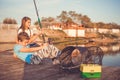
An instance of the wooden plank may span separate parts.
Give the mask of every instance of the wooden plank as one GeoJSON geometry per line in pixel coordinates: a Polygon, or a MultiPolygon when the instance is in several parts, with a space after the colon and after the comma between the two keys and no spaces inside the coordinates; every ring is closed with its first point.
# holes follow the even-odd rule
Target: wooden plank
{"type": "MultiPolygon", "coordinates": [[[[79,73],[65,73],[63,70],[62,73],[59,69],[59,65],[52,65],[51,63],[40,65],[30,65],[25,63],[18,59],[13,58],[12,53],[13,52],[3,52],[5,53],[0,53],[0,80],[83,80],[80,75],[80,71],[79,73]]],[[[100,79],[86,79],[89,80],[120,80],[120,67],[106,67],[102,69],[102,78],[100,79]]]]}

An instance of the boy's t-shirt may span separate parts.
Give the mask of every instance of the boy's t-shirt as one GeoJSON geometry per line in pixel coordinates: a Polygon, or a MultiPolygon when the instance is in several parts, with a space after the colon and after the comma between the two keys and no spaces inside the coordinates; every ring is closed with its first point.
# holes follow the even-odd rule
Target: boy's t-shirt
{"type": "MultiPolygon", "coordinates": [[[[20,52],[20,49],[24,47],[23,46],[18,44],[17,43],[14,47],[14,51],[18,58],[19,58],[25,62],[30,63],[31,61],[31,56],[35,53],[31,52],[20,52]]],[[[28,47],[30,46],[25,46],[28,47]]]]}

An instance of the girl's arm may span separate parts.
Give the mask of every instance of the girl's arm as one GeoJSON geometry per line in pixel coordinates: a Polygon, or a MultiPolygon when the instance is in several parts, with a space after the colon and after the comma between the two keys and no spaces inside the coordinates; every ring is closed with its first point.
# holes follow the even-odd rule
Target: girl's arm
{"type": "Polygon", "coordinates": [[[39,31],[38,34],[36,34],[32,36],[31,37],[29,41],[29,43],[33,42],[38,36],[42,34],[42,31],[39,31]]]}
{"type": "Polygon", "coordinates": [[[39,47],[27,48],[25,47],[19,50],[22,52],[32,52],[40,50],[44,48],[44,47],[48,45],[49,44],[45,44],[39,47]]]}
{"type": "Polygon", "coordinates": [[[32,36],[31,37],[29,41],[29,43],[33,42],[39,35],[36,34],[32,36]]]}

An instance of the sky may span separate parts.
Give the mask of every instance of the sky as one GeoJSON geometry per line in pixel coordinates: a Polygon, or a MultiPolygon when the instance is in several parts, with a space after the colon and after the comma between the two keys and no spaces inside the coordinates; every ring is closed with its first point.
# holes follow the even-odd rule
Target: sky
{"type": "MultiPolygon", "coordinates": [[[[36,0],[37,7],[38,9],[39,17],[53,17],[55,18],[60,15],[62,11],[74,11],[79,14],[86,15],[90,18],[92,22],[97,22],[112,23],[116,23],[120,25],[120,0],[36,0]]],[[[2,23],[5,18],[12,18],[16,20],[19,25],[21,23],[21,19],[25,16],[27,16],[31,18],[32,22],[32,25],[36,20],[37,22],[37,16],[36,14],[34,5],[33,0],[0,0],[0,23],[2,23]]]]}

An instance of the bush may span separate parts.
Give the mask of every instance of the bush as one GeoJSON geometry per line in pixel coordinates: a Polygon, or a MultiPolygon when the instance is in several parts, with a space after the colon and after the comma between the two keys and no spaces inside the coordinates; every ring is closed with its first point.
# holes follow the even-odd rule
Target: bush
{"type": "Polygon", "coordinates": [[[4,24],[17,24],[17,21],[15,19],[9,18],[5,18],[3,21],[4,24]]]}

